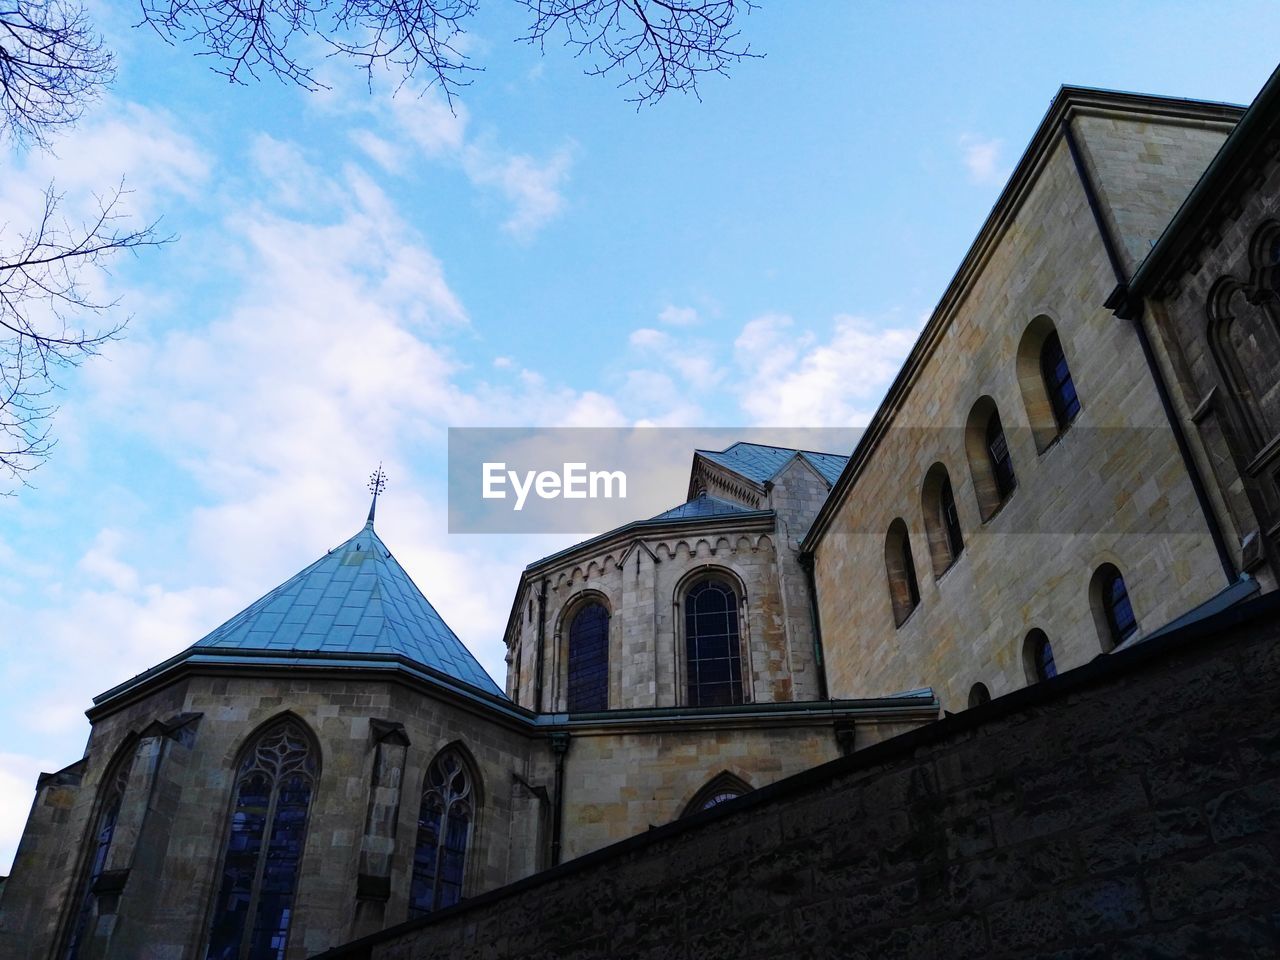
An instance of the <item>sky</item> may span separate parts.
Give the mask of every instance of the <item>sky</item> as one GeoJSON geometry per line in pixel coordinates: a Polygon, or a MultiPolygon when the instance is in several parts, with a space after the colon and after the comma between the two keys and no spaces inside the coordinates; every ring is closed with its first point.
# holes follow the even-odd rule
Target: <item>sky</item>
{"type": "MultiPolygon", "coordinates": [[[[480,71],[450,109],[435,91],[399,90],[329,59],[319,69],[328,91],[310,93],[272,81],[232,87],[189,48],[136,28],[133,7],[96,0],[89,8],[119,60],[117,81],[51,149],[0,154],[0,250],[8,249],[51,180],[73,213],[124,179],[134,223],[157,219],[175,242],[119,260],[95,283],[129,320],[125,337],[61,380],[53,457],[0,506],[0,872],[7,873],[41,771],[56,771],[83,755],[91,697],[178,652],[359,529],[368,507],[365,479],[381,461],[390,479],[377,511],[379,535],[499,685],[504,679],[502,632],[521,567],[577,537],[448,533],[446,485],[447,428],[466,426],[852,427],[867,422],[1061,83],[1248,103],[1277,64],[1280,11],[1273,3],[910,3],[764,0],[742,23],[742,38],[763,56],[703,82],[700,99],[676,95],[638,112],[611,80],[587,76],[568,50],[512,42],[526,25],[510,0],[484,0],[465,42],[480,71]]],[[[690,449],[672,466],[670,504],[684,500],[690,449]]]]}

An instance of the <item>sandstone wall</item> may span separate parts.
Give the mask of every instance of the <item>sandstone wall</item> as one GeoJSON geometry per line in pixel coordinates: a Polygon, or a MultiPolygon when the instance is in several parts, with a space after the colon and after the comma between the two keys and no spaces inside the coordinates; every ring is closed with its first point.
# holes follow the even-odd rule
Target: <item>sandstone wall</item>
{"type": "Polygon", "coordinates": [[[1073,672],[784,781],[693,819],[662,828],[428,919],[325,955],[346,960],[568,960],[764,958],[968,958],[1275,957],[1280,947],[1280,729],[1280,595],[1273,594],[1200,624],[1098,660],[1073,672]]]}
{"type": "MultiPolygon", "coordinates": [[[[932,685],[948,710],[964,708],[971,686],[981,681],[996,696],[1028,683],[1022,643],[1033,627],[1046,631],[1060,669],[1079,665],[1109,647],[1090,599],[1090,580],[1102,563],[1114,563],[1125,577],[1140,631],[1156,629],[1227,586],[1132,325],[1118,319],[1103,305],[1116,283],[1067,145],[1057,134],[1021,200],[939,333],[936,347],[913,372],[894,419],[815,548],[817,590],[831,696],[873,696],[932,685]],[[1060,337],[1083,408],[1067,429],[1047,446],[1032,430],[1031,412],[1045,403],[1038,377],[1019,378],[1018,346],[1034,320],[1046,316],[1060,337]],[[991,397],[1001,417],[1018,485],[1001,509],[984,521],[964,432],[970,412],[982,397],[991,397]],[[922,485],[931,465],[944,464],[953,488],[966,547],[956,563],[936,577],[923,522],[922,485]],[[895,624],[885,571],[885,535],[896,516],[905,519],[919,582],[920,604],[899,628],[895,624]]],[[[1180,123],[1085,118],[1076,132],[1089,154],[1107,162],[1104,189],[1114,210],[1124,210],[1125,242],[1140,234],[1147,243],[1159,217],[1207,158],[1214,132],[1180,123]],[[1170,184],[1144,204],[1126,204],[1127,191],[1148,190],[1168,166],[1170,184]],[[1147,163],[1128,180],[1119,177],[1126,157],[1136,153],[1147,163]]]]}

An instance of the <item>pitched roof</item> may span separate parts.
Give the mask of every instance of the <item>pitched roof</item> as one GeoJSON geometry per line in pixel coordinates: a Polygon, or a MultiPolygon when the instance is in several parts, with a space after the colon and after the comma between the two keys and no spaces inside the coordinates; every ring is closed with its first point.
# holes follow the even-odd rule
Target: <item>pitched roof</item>
{"type": "Polygon", "coordinates": [[[751,443],[740,441],[721,451],[697,450],[698,454],[756,483],[763,483],[772,479],[797,455],[801,456],[831,484],[835,483],[848,460],[847,456],[751,443]]]}
{"type": "Polygon", "coordinates": [[[669,520],[701,518],[715,516],[738,514],[757,513],[758,511],[730,501],[704,494],[652,517],[650,520],[669,520]]]}
{"type": "Polygon", "coordinates": [[[195,644],[193,648],[217,648],[229,650],[340,653],[358,658],[362,654],[402,656],[489,693],[502,695],[501,690],[432,606],[376,534],[371,521],[354,536],[246,608],[195,644]]]}

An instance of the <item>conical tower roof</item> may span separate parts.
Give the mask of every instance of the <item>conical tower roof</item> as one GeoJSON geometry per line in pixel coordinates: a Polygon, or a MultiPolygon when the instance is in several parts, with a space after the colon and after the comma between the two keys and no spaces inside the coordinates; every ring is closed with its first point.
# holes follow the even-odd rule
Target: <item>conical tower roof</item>
{"type": "Polygon", "coordinates": [[[214,648],[285,653],[312,651],[358,658],[362,655],[401,656],[491,694],[503,695],[500,689],[413,582],[374,531],[372,513],[368,522],[358,533],[227,621],[195,644],[195,648],[214,648]]]}

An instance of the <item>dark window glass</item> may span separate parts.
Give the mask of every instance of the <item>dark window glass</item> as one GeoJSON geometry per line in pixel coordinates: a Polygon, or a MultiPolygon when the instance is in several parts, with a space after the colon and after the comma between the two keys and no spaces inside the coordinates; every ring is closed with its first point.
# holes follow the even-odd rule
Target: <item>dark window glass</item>
{"type": "Polygon", "coordinates": [[[421,803],[413,864],[409,909],[415,914],[423,914],[455,904],[461,900],[466,858],[474,815],[473,785],[466,765],[456,750],[447,748],[434,760],[428,770],[421,803]]]}
{"type": "Polygon", "coordinates": [[[1136,631],[1136,620],[1123,578],[1118,571],[1112,571],[1103,585],[1103,601],[1114,645],[1118,646],[1136,631]]]}
{"type": "Polygon", "coordinates": [[[1059,431],[1063,430],[1073,420],[1080,410],[1080,404],[1058,334],[1055,332],[1048,337],[1041,351],[1041,371],[1059,431]]]}
{"type": "Polygon", "coordinates": [[[1050,679],[1058,675],[1051,646],[1047,638],[1042,637],[1037,641],[1036,656],[1036,669],[1038,678],[1042,681],[1050,679]]]}
{"type": "Polygon", "coordinates": [[[608,613],[600,603],[590,603],[579,611],[572,620],[569,633],[568,672],[568,707],[569,712],[607,710],[608,706],[608,613]]]}
{"type": "Polygon", "coordinates": [[[688,703],[695,706],[743,703],[739,640],[738,610],[736,596],[732,590],[718,581],[708,580],[693,587],[686,596],[685,607],[686,651],[688,703]]]}
{"type": "Polygon", "coordinates": [[[95,898],[92,888],[105,869],[107,858],[117,822],[131,766],[131,753],[123,759],[109,782],[100,810],[95,846],[80,900],[80,904],[65,955],[68,960],[73,960],[78,956],[80,946],[92,918],[95,898]]]}
{"type": "Polygon", "coordinates": [[[920,598],[917,577],[908,537],[904,534],[901,541],[902,562],[911,608],[914,609],[919,603],[920,598]]]}
{"type": "Polygon", "coordinates": [[[989,691],[985,684],[980,682],[973,685],[970,691],[968,699],[968,706],[971,708],[990,702],[991,696],[989,691]]]}
{"type": "Polygon", "coordinates": [[[1003,501],[1011,494],[1016,485],[1016,480],[1009,450],[998,413],[993,411],[987,425],[986,442],[999,500],[1003,501]]]}
{"type": "Polygon", "coordinates": [[[288,720],[264,733],[241,763],[236,784],[236,793],[207,954],[208,960],[283,960],[287,941],[311,795],[315,777],[315,760],[305,735],[296,724],[288,720]]]}
{"type": "Polygon", "coordinates": [[[964,547],[955,500],[949,478],[944,476],[939,494],[939,502],[951,560],[952,564],[959,557],[964,547]]]}
{"type": "Polygon", "coordinates": [[[703,801],[699,809],[709,809],[722,803],[735,798],[741,795],[740,793],[726,791],[712,794],[703,801]]]}

